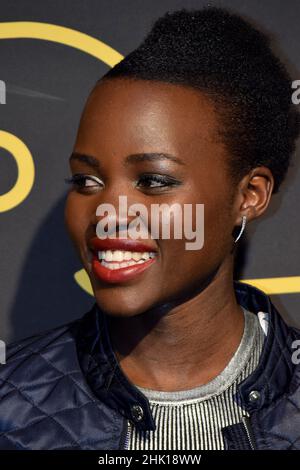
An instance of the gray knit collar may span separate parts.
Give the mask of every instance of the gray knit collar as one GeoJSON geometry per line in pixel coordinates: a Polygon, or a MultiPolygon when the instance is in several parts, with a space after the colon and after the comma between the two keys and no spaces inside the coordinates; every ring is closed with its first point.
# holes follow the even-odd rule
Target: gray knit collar
{"type": "Polygon", "coordinates": [[[256,315],[242,307],[245,319],[243,336],[235,353],[223,371],[215,378],[206,384],[186,390],[174,391],[162,391],[149,389],[135,385],[152,403],[171,404],[174,402],[174,404],[196,401],[203,401],[220,394],[238,380],[238,379],[250,358],[251,354],[254,350],[257,338],[260,334],[263,338],[265,336],[258,319],[256,315]]]}

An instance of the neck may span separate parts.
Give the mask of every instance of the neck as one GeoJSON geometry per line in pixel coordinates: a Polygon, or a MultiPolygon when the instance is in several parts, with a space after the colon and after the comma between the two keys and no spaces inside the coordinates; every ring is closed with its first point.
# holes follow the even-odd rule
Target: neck
{"type": "Polygon", "coordinates": [[[152,389],[166,391],[184,390],[205,384],[217,376],[226,366],[238,347],[242,337],[244,328],[244,317],[242,308],[237,304],[234,290],[232,265],[224,263],[209,284],[198,294],[188,300],[174,306],[166,308],[162,316],[161,308],[148,311],[136,316],[127,318],[119,317],[108,317],[109,332],[113,348],[121,368],[130,381],[139,386],[152,389]],[[157,316],[157,322],[152,320],[157,316]]]}

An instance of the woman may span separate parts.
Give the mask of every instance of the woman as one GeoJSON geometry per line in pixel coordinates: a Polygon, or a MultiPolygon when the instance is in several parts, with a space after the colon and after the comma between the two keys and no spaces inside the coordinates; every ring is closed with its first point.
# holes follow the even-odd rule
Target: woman
{"type": "MultiPolygon", "coordinates": [[[[66,207],[66,225],[90,279],[96,301],[92,309],[79,320],[11,345],[6,365],[1,368],[0,421],[1,425],[0,448],[8,449],[299,449],[299,367],[293,357],[295,341],[300,338],[300,332],[286,325],[267,295],[252,286],[233,280],[235,248],[247,224],[266,212],[272,195],[277,192],[285,176],[299,131],[299,118],[291,102],[290,77],[281,62],[272,54],[266,37],[241,18],[222,9],[209,8],[195,11],[181,10],[158,19],[141,45],[101,78],[90,94],[83,113],[70,163],[72,175],[66,207]],[[186,237],[152,237],[152,219],[145,225],[149,237],[135,239],[121,236],[134,218],[132,214],[113,216],[116,228],[101,239],[99,225],[105,214],[98,208],[105,203],[118,208],[120,195],[125,197],[128,205],[137,203],[149,213],[156,204],[204,205],[204,243],[200,249],[186,249],[186,237]]],[[[167,222],[162,217],[160,229],[167,222]]],[[[197,223],[193,212],[191,223],[197,223]]]]}

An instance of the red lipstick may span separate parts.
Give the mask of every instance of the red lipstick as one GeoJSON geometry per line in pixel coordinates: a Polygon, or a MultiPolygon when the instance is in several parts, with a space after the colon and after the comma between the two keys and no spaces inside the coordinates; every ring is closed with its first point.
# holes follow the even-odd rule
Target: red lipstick
{"type": "Polygon", "coordinates": [[[129,239],[117,239],[108,238],[103,240],[96,237],[90,240],[89,245],[94,254],[92,261],[92,270],[96,277],[102,281],[108,283],[121,283],[135,278],[141,274],[151,266],[156,260],[156,256],[144,261],[143,263],[137,263],[130,266],[120,267],[121,268],[111,269],[102,264],[98,257],[98,251],[104,251],[109,250],[113,251],[118,250],[143,253],[144,252],[157,252],[157,248],[142,241],[129,239]]]}
{"type": "Polygon", "coordinates": [[[155,262],[155,258],[150,259],[141,264],[138,264],[113,270],[105,267],[101,263],[94,255],[92,262],[92,269],[94,274],[101,280],[105,282],[112,283],[121,283],[133,279],[146,270],[149,266],[155,262]]]}
{"type": "Polygon", "coordinates": [[[156,246],[150,245],[143,241],[136,240],[130,239],[122,239],[114,238],[100,239],[95,237],[90,240],[89,246],[93,251],[116,250],[120,250],[136,252],[156,252],[157,250],[156,246]]]}

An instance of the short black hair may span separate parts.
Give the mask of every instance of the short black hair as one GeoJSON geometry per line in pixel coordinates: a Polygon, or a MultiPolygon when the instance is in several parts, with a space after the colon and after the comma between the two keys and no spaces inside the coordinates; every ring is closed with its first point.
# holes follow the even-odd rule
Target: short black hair
{"type": "Polygon", "coordinates": [[[299,115],[291,99],[291,80],[286,68],[270,49],[270,39],[244,19],[226,9],[213,7],[207,7],[202,9],[188,10],[184,8],[173,12],[168,12],[154,22],[151,30],[140,45],[106,73],[101,79],[124,78],[155,80],[198,88],[213,100],[221,117],[220,133],[232,157],[229,167],[232,176],[239,179],[254,167],[263,165],[270,169],[274,177],[273,193],[277,192],[286,174],[300,129],[299,115]]]}

